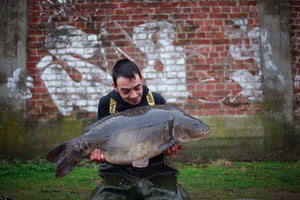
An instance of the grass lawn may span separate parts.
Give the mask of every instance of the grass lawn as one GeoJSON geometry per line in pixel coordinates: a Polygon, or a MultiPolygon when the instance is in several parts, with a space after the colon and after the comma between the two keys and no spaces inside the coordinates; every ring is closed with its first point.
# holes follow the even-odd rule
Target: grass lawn
{"type": "MultiPolygon", "coordinates": [[[[273,199],[279,200],[284,199],[289,200],[300,199],[300,161],[296,162],[232,162],[221,160],[206,164],[190,165],[175,164],[176,168],[181,172],[177,180],[194,200],[201,199],[264,199],[268,200],[273,199]]],[[[8,196],[17,200],[40,200],[53,199],[57,200],[62,199],[86,199],[100,180],[97,174],[99,166],[92,164],[87,161],[83,162],[69,174],[59,179],[54,177],[56,165],[46,162],[42,159],[37,159],[25,162],[18,160],[13,161],[0,160],[0,197],[8,196]]]]}

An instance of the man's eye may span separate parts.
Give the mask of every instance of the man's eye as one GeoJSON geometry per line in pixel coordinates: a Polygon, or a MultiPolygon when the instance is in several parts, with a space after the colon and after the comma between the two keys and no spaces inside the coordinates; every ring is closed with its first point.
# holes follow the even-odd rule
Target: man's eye
{"type": "Polygon", "coordinates": [[[139,87],[136,87],[133,89],[137,91],[141,89],[141,86],[137,86],[139,87]]]}

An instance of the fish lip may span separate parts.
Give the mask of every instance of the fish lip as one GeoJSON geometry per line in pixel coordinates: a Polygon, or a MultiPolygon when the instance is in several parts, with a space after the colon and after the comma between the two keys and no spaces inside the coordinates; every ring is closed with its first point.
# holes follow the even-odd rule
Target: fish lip
{"type": "MultiPolygon", "coordinates": [[[[187,138],[176,137],[176,138],[179,142],[183,144],[186,143],[193,141],[195,141],[199,140],[199,138],[197,138],[193,139],[189,138],[191,140],[187,141],[189,140],[184,140],[187,138]]],[[[204,132],[202,137],[200,139],[202,139],[211,133],[211,130],[206,131],[204,132]]]]}
{"type": "Polygon", "coordinates": [[[210,134],[211,132],[211,130],[207,130],[209,131],[204,132],[204,137],[210,134]]]}

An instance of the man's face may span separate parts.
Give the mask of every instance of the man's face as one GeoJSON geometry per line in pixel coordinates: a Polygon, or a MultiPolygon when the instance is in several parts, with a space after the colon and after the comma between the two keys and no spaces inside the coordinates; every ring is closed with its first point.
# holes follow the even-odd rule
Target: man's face
{"type": "Polygon", "coordinates": [[[132,105],[136,105],[139,104],[142,98],[143,90],[143,77],[140,78],[138,74],[135,74],[135,78],[130,79],[120,76],[122,77],[117,78],[116,83],[117,81],[117,87],[113,82],[113,86],[116,92],[118,92],[124,101],[132,105]]]}

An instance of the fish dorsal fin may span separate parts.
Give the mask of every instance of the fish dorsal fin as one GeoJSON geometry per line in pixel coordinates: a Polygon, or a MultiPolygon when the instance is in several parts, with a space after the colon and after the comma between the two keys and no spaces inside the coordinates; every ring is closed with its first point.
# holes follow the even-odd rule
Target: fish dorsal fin
{"type": "Polygon", "coordinates": [[[172,146],[176,141],[175,139],[172,139],[170,140],[166,143],[162,144],[158,149],[159,152],[161,152],[168,148],[172,146]]]}
{"type": "Polygon", "coordinates": [[[146,156],[143,158],[138,160],[134,160],[132,163],[133,167],[140,168],[144,168],[148,166],[149,162],[149,158],[150,157],[146,156]]]}

